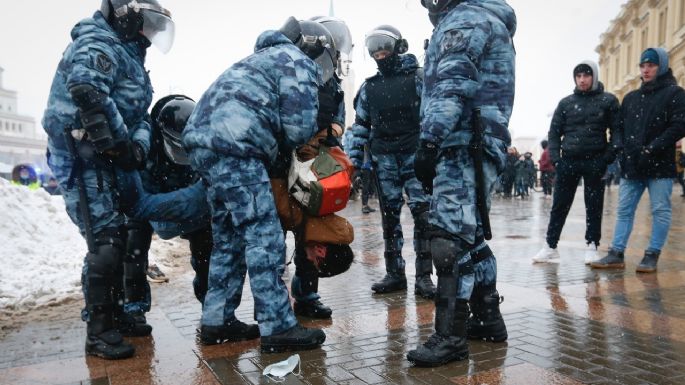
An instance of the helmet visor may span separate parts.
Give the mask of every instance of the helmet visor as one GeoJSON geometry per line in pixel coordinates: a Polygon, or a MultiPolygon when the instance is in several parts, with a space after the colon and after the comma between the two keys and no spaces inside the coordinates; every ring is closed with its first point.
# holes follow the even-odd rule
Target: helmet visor
{"type": "Polygon", "coordinates": [[[374,33],[367,36],[365,43],[369,53],[372,57],[376,52],[387,51],[393,53],[395,50],[395,46],[398,39],[394,37],[387,34],[374,33]]]}
{"type": "Polygon", "coordinates": [[[166,156],[172,161],[176,164],[185,166],[190,165],[190,161],[187,153],[181,143],[181,139],[168,134],[165,130],[163,133],[164,149],[166,156]]]}
{"type": "Polygon", "coordinates": [[[335,73],[337,60],[330,56],[330,51],[327,49],[318,57],[314,60],[319,66],[322,70],[322,79],[323,83],[325,83],[332,78],[334,73],[335,73]]]}
{"type": "Polygon", "coordinates": [[[175,25],[168,11],[163,8],[153,6],[149,4],[139,4],[140,7],[146,6],[142,9],[143,23],[143,28],[141,32],[145,37],[163,53],[168,53],[173,44],[175,33],[175,25]]]}

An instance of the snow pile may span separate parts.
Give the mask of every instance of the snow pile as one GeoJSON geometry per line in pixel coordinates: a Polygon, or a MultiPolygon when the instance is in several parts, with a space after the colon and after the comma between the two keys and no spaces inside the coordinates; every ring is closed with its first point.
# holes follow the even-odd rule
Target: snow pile
{"type": "MultiPolygon", "coordinates": [[[[86,242],[79,233],[78,227],[71,221],[66,212],[62,196],[51,196],[42,189],[33,191],[21,186],[12,185],[4,179],[0,178],[0,240],[0,314],[25,311],[38,307],[59,303],[68,299],[78,299],[82,298],[80,278],[83,260],[87,252],[86,242]]],[[[166,241],[154,237],[149,254],[149,263],[158,265],[165,274],[169,275],[179,269],[186,270],[190,265],[188,242],[178,238],[166,241]]]]}
{"type": "Polygon", "coordinates": [[[86,253],[86,246],[76,227],[69,219],[61,196],[52,197],[42,189],[33,191],[21,186],[12,185],[7,181],[0,178],[0,208],[2,212],[2,219],[0,223],[0,310],[7,311],[31,308],[44,305],[80,295],[80,274],[83,258],[86,253]]]}

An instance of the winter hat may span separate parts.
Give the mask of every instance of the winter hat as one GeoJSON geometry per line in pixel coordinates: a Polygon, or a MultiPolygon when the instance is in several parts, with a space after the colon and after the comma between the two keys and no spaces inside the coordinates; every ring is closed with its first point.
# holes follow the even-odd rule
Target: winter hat
{"type": "Polygon", "coordinates": [[[574,68],[573,73],[574,77],[582,73],[587,74],[591,76],[594,76],[592,68],[587,64],[586,63],[583,63],[579,64],[574,68]]]}
{"type": "Polygon", "coordinates": [[[658,65],[659,65],[659,56],[657,52],[653,49],[649,48],[643,52],[640,59],[640,64],[647,63],[652,63],[658,65]]]}

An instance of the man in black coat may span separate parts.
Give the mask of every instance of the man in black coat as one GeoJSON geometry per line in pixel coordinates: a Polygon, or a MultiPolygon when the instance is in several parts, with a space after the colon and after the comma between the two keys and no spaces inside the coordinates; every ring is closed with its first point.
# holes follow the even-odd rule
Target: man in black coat
{"type": "Polygon", "coordinates": [[[546,244],[533,258],[533,263],[549,262],[558,260],[559,254],[556,248],[560,235],[574,198],[580,179],[584,179],[584,194],[586,210],[586,240],[585,263],[589,264],[597,259],[597,249],[601,236],[601,226],[604,189],[603,178],[607,165],[615,159],[615,149],[613,143],[609,141],[607,134],[609,129],[611,139],[615,140],[615,130],[620,126],[619,105],[618,99],[613,95],[604,91],[603,85],[598,79],[599,72],[595,62],[585,61],[576,66],[573,71],[576,87],[573,94],[562,99],[555,111],[548,134],[550,158],[556,169],[556,178],[553,196],[553,203],[547,233],[546,244]]]}
{"type": "Polygon", "coordinates": [[[685,90],[678,86],[669,66],[667,52],[660,48],[649,48],[642,53],[640,61],[640,69],[642,84],[640,88],[626,95],[621,106],[623,126],[619,133],[619,142],[622,148],[620,161],[623,178],[620,185],[616,224],[612,244],[607,256],[591,264],[593,268],[624,268],[624,253],[632,228],[636,209],[644,190],[648,189],[653,220],[650,242],[642,260],[637,268],[637,272],[655,272],[658,258],[669,233],[672,213],[671,200],[673,180],[676,176],[675,153],[676,142],[685,135],[685,90]]]}

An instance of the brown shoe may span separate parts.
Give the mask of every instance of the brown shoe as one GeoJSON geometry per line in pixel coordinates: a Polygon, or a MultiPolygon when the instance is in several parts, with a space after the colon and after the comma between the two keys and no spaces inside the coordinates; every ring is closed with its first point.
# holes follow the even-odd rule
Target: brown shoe
{"type": "Polygon", "coordinates": [[[591,267],[597,269],[621,269],[625,268],[624,257],[624,253],[613,249],[610,249],[607,256],[597,261],[591,263],[591,267]]]}

